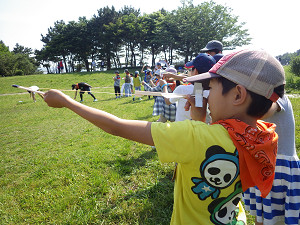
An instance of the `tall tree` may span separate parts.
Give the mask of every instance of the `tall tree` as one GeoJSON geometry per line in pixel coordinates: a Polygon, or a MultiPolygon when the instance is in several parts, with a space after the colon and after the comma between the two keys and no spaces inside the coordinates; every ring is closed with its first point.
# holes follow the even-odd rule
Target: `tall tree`
{"type": "Polygon", "coordinates": [[[68,48],[68,40],[65,36],[66,25],[64,21],[62,19],[61,21],[57,21],[54,23],[54,27],[52,27],[48,28],[48,33],[44,36],[43,34],[42,37],[42,41],[49,49],[49,53],[52,54],[52,57],[62,57],[65,64],[66,73],[67,71],[68,73],[68,68],[66,62],[66,58],[69,53],[68,48]]]}
{"type": "Polygon", "coordinates": [[[111,61],[113,57],[114,57],[116,53],[114,50],[119,46],[121,42],[121,38],[117,36],[119,34],[115,32],[115,31],[113,24],[115,24],[118,18],[119,18],[119,14],[115,9],[113,6],[111,8],[107,7],[102,8],[98,10],[98,14],[93,16],[93,27],[96,29],[95,34],[94,40],[97,45],[98,51],[99,49],[100,56],[104,58],[106,61],[107,68],[110,69],[111,67],[111,61]]]}
{"type": "Polygon", "coordinates": [[[121,66],[121,58],[125,60],[126,65],[136,66],[138,59],[141,64],[145,57],[145,52],[150,53],[153,66],[157,57],[162,53],[167,60],[172,63],[174,56],[179,57],[183,57],[186,62],[199,53],[200,49],[204,47],[208,41],[215,39],[224,43],[224,49],[233,49],[237,46],[249,44],[251,39],[247,30],[243,28],[244,24],[239,22],[239,18],[233,15],[230,8],[217,4],[213,1],[208,2],[204,2],[199,5],[193,5],[193,0],[182,0],[182,5],[172,12],[168,12],[163,9],[153,13],[140,15],[140,11],[128,6],[117,12],[114,7],[105,7],[99,9],[97,15],[94,15],[89,21],[85,17],[79,18],[78,22],[72,21],[67,25],[62,21],[55,22],[54,27],[50,27],[47,34],[42,39],[48,58],[62,57],[66,64],[66,56],[73,66],[74,60],[83,61],[89,72],[88,59],[96,59],[105,60],[108,70],[114,62],[114,66],[121,66]]]}
{"type": "Polygon", "coordinates": [[[88,72],[90,71],[88,59],[89,59],[91,55],[91,51],[93,47],[92,36],[89,31],[88,26],[89,21],[84,17],[80,17],[78,22],[73,21],[69,22],[70,23],[66,25],[65,34],[66,43],[68,43],[66,47],[67,48],[69,53],[76,55],[78,59],[84,63],[85,67],[88,72]]]}
{"type": "Polygon", "coordinates": [[[151,55],[152,66],[154,66],[156,57],[160,52],[161,51],[162,43],[160,35],[160,30],[158,26],[161,22],[163,18],[162,19],[162,15],[160,11],[158,11],[145,16],[144,15],[143,22],[143,28],[141,28],[145,31],[143,32],[147,39],[147,41],[142,44],[146,46],[145,47],[149,48],[151,55]]]}
{"type": "MultiPolygon", "coordinates": [[[[131,58],[130,59],[130,65],[136,67],[136,51],[141,38],[140,34],[141,32],[141,24],[139,24],[139,17],[140,13],[139,10],[135,10],[134,8],[126,7],[120,12],[121,16],[119,19],[121,22],[120,21],[121,36],[127,53],[126,56],[131,58]]],[[[129,60],[125,58],[125,63],[129,60]]]]}
{"type": "Polygon", "coordinates": [[[21,45],[20,45],[17,43],[14,48],[12,52],[14,52],[16,54],[18,53],[28,55],[28,56],[33,53],[32,49],[30,48],[25,47],[21,45]]]}
{"type": "MultiPolygon", "coordinates": [[[[11,76],[16,75],[17,70],[18,71],[25,75],[34,74],[37,70],[37,66],[35,60],[30,57],[29,55],[24,53],[23,51],[15,53],[14,51],[10,52],[8,47],[1,41],[0,42],[0,75],[5,76],[11,76]]],[[[27,49],[23,47],[19,49],[27,49]]]]}
{"type": "Polygon", "coordinates": [[[174,21],[176,22],[179,29],[179,36],[177,44],[178,54],[184,56],[186,61],[190,60],[191,58],[199,53],[200,49],[204,47],[209,40],[217,40],[222,41],[226,49],[233,49],[237,46],[245,45],[251,43],[247,29],[242,29],[244,23],[238,24],[238,17],[231,14],[232,9],[221,5],[217,5],[214,1],[204,2],[196,6],[193,5],[192,1],[186,1],[182,0],[182,6],[177,9],[174,13],[174,21]]]}

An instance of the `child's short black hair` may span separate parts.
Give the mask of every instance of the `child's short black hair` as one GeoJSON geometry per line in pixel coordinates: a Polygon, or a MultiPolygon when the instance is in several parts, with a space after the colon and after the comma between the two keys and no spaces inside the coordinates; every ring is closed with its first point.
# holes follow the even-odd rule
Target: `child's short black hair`
{"type": "Polygon", "coordinates": [[[74,90],[76,86],[76,84],[72,84],[72,90],[74,90]]]}
{"type": "MultiPolygon", "coordinates": [[[[261,117],[267,113],[271,106],[273,102],[265,97],[261,95],[259,95],[251,91],[247,90],[247,91],[250,95],[252,99],[252,101],[247,111],[247,114],[257,119],[261,118],[261,117]]],[[[236,86],[237,84],[223,77],[219,77],[221,78],[216,78],[222,85],[223,88],[222,93],[223,95],[227,94],[230,90],[236,86]]],[[[284,85],[280,85],[274,89],[274,92],[280,97],[282,97],[284,93],[284,85]]]]}

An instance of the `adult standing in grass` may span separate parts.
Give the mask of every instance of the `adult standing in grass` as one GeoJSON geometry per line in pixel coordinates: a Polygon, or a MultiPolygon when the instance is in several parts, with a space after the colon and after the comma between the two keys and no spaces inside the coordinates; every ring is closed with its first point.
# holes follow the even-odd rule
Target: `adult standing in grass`
{"type": "Polygon", "coordinates": [[[120,84],[121,78],[119,74],[119,72],[117,69],[115,72],[115,76],[113,77],[114,83],[114,87],[116,98],[120,98],[120,92],[121,94],[120,89],[120,84]]]}
{"type": "MultiPolygon", "coordinates": [[[[80,104],[58,90],[51,90],[45,93],[44,99],[49,106],[57,108],[66,107],[105,131],[111,134],[148,145],[155,145],[160,161],[165,162],[178,162],[178,167],[174,190],[174,202],[171,223],[175,225],[184,224],[237,224],[235,211],[243,192],[250,187],[257,186],[261,191],[263,198],[271,191],[274,175],[278,137],[276,133],[274,124],[258,120],[265,114],[276,100],[283,95],[285,82],[284,71],[278,60],[264,51],[241,50],[226,56],[207,73],[187,78],[187,82],[201,82],[208,79],[210,91],[208,102],[213,123],[209,125],[203,122],[187,120],[173,123],[162,123],[122,119],[103,111],[80,104]]],[[[197,109],[192,104],[192,112],[197,109]]]]}

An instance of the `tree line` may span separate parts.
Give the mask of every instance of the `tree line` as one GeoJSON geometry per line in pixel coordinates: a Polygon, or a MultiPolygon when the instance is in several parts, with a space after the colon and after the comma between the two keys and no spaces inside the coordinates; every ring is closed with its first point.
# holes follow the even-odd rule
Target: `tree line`
{"type": "Polygon", "coordinates": [[[291,53],[286,53],[282,55],[277,56],[277,57],[280,61],[282,65],[286,65],[290,64],[291,60],[292,62],[294,58],[298,56],[300,56],[300,49],[295,52],[291,53]]]}
{"type": "Polygon", "coordinates": [[[113,7],[108,7],[100,8],[92,18],[81,17],[76,21],[71,21],[66,24],[63,20],[55,22],[53,27],[50,27],[47,34],[43,35],[41,40],[44,44],[44,48],[35,51],[36,58],[44,67],[49,68],[51,62],[57,62],[63,60],[66,71],[75,71],[77,66],[82,63],[86,70],[90,71],[89,60],[103,60],[108,69],[114,67],[118,68],[123,66],[128,67],[135,67],[142,64],[147,60],[149,55],[153,66],[157,57],[162,57],[172,64],[174,60],[182,59],[186,62],[199,53],[199,50],[205,46],[207,42],[213,39],[221,41],[227,49],[232,49],[236,47],[249,44],[251,39],[248,34],[248,30],[243,28],[244,24],[238,21],[238,17],[231,14],[231,8],[216,4],[214,1],[204,2],[199,5],[193,5],[192,1],[187,1],[183,0],[181,6],[176,10],[169,12],[163,9],[157,11],[149,14],[146,13],[142,15],[139,9],[126,6],[118,11],[113,7]]]}
{"type": "MultiPolygon", "coordinates": [[[[194,5],[192,0],[182,0],[182,5],[175,10],[169,12],[163,9],[158,10],[157,12],[141,14],[140,9],[136,9],[130,6],[124,6],[121,10],[117,11],[114,7],[106,7],[98,9],[96,14],[89,19],[85,17],[79,17],[78,21],[70,21],[67,23],[62,20],[54,22],[53,26],[49,28],[47,33],[40,36],[43,43],[42,49],[33,51],[17,44],[16,47],[21,48],[21,55],[30,61],[30,68],[16,69],[21,67],[15,65],[17,61],[12,59],[11,72],[6,72],[2,67],[6,65],[4,54],[0,48],[0,75],[14,74],[17,70],[23,70],[23,74],[27,74],[39,65],[44,66],[50,74],[51,72],[50,67],[61,60],[63,61],[66,72],[80,71],[83,66],[88,71],[90,71],[90,61],[104,61],[107,69],[125,67],[134,67],[139,66],[150,60],[153,67],[158,58],[166,59],[171,65],[181,60],[183,64],[199,54],[200,49],[204,47],[209,40],[217,40],[221,41],[226,49],[234,49],[235,47],[249,44],[251,40],[248,33],[248,30],[243,27],[245,23],[238,20],[238,16],[233,15],[231,8],[217,4],[213,1],[204,2],[198,5],[194,5]],[[32,54],[27,54],[30,50],[32,54]]],[[[11,54],[10,56],[16,53],[6,51],[6,55],[11,54]]],[[[6,47],[2,41],[2,46],[6,47]]]]}
{"type": "Polygon", "coordinates": [[[3,41],[0,40],[0,76],[6,76],[23,75],[27,75],[31,74],[40,73],[37,69],[39,67],[39,63],[37,62],[32,54],[33,52],[31,48],[29,48],[16,44],[12,51],[10,51],[8,46],[5,45],[3,41]]]}

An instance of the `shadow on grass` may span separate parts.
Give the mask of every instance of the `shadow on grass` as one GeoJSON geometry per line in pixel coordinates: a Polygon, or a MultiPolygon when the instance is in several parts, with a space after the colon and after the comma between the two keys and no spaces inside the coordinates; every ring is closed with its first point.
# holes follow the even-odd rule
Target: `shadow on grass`
{"type": "Polygon", "coordinates": [[[166,225],[170,224],[172,214],[173,206],[173,192],[174,184],[171,180],[172,173],[170,171],[166,176],[159,179],[150,187],[145,188],[136,190],[122,196],[123,197],[118,198],[117,203],[109,204],[105,208],[101,213],[101,219],[107,216],[111,218],[115,221],[125,220],[123,219],[126,218],[130,221],[133,221],[138,224],[149,225],[166,225]],[[116,213],[116,204],[123,205],[128,205],[136,205],[137,212],[133,213],[133,215],[126,212],[122,212],[116,213]],[[139,202],[143,204],[142,208],[138,208],[139,202]]]}
{"type": "Polygon", "coordinates": [[[123,159],[125,158],[117,158],[116,160],[108,161],[104,162],[111,168],[113,168],[122,176],[124,176],[129,174],[134,170],[137,168],[142,167],[146,165],[147,160],[154,158],[156,155],[157,154],[155,150],[151,150],[153,151],[148,151],[141,155],[137,158],[123,159]]]}
{"type": "Polygon", "coordinates": [[[157,224],[164,225],[170,224],[171,217],[173,208],[173,189],[174,183],[171,181],[172,173],[168,173],[165,177],[161,178],[150,188],[145,189],[141,190],[137,190],[136,192],[124,196],[124,201],[128,201],[130,199],[141,199],[147,201],[143,208],[138,215],[139,224],[157,224]]]}
{"type": "MultiPolygon", "coordinates": [[[[127,194],[123,195],[118,204],[122,205],[122,202],[126,202],[126,204],[130,204],[131,201],[133,205],[136,202],[143,202],[143,206],[136,215],[137,216],[138,224],[169,224],[171,218],[173,206],[173,191],[174,183],[171,181],[173,173],[174,172],[170,171],[166,172],[165,176],[159,179],[148,187],[131,191],[127,194]]],[[[121,158],[114,160],[106,162],[110,168],[112,168],[120,174],[120,176],[126,176],[132,173],[132,171],[137,169],[137,168],[146,166],[147,161],[153,159],[157,154],[155,150],[145,152],[145,153],[136,158],[125,159],[121,158]]],[[[104,212],[106,215],[110,215],[116,206],[113,204],[107,207],[104,212]]]]}

